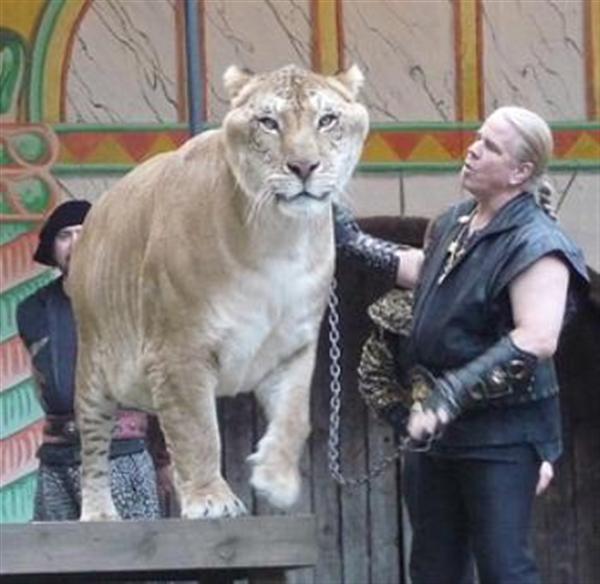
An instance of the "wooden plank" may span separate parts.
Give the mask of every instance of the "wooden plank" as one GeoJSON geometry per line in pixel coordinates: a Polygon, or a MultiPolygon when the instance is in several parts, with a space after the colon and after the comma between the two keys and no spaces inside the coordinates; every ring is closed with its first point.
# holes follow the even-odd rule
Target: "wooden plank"
{"type": "MultiPolygon", "coordinates": [[[[548,513],[549,517],[544,524],[536,523],[536,539],[538,551],[544,550],[547,555],[547,563],[540,565],[540,573],[550,582],[558,581],[587,583],[599,581],[600,575],[600,540],[598,532],[599,518],[596,500],[600,485],[600,394],[597,389],[600,376],[600,335],[600,312],[590,304],[584,304],[565,330],[561,338],[556,360],[561,390],[561,406],[563,413],[565,445],[565,452],[557,466],[558,471],[555,483],[549,490],[549,497],[568,488],[568,497],[563,497],[548,513]]],[[[595,273],[590,273],[596,294],[600,289],[600,278],[595,273]]]]}
{"type": "MultiPolygon", "coordinates": [[[[400,511],[399,507],[400,499],[400,490],[398,484],[398,465],[393,463],[383,473],[371,481],[369,491],[370,531],[370,547],[371,551],[370,574],[370,581],[374,584],[386,582],[401,582],[401,567],[402,563],[401,540],[399,525],[400,511]]],[[[390,426],[377,421],[373,415],[369,421],[369,466],[370,472],[388,455],[394,451],[393,432],[390,426]]]]}
{"type": "MultiPolygon", "coordinates": [[[[317,518],[318,526],[319,561],[315,569],[315,584],[343,582],[340,537],[339,488],[329,474],[327,452],[329,424],[330,399],[329,384],[329,358],[321,358],[317,362],[313,378],[311,408],[312,432],[310,441],[312,457],[313,505],[314,513],[317,518]]],[[[326,322],[321,329],[319,356],[328,356],[328,328],[326,322]]]]}
{"type": "Polygon", "coordinates": [[[314,516],[252,517],[211,520],[187,520],[175,519],[144,521],[100,522],[58,522],[19,524],[6,524],[2,526],[2,560],[0,564],[0,575],[5,576],[86,574],[152,572],[170,572],[225,569],[282,568],[314,565],[317,561],[316,522],[314,516]]]}
{"type": "Polygon", "coordinates": [[[574,434],[574,480],[577,521],[576,547],[577,557],[577,576],[573,581],[584,583],[598,582],[600,578],[600,506],[598,502],[600,487],[600,423],[598,418],[579,423],[576,427],[574,434]]]}
{"type": "Polygon", "coordinates": [[[534,501],[534,519],[533,539],[536,558],[542,581],[555,582],[577,582],[576,573],[576,544],[577,528],[573,482],[573,462],[571,441],[567,440],[565,444],[565,453],[555,466],[556,477],[546,492],[534,501]]]}
{"type": "Polygon", "coordinates": [[[253,429],[255,413],[254,395],[246,394],[230,398],[223,398],[219,400],[219,424],[222,435],[223,465],[225,478],[234,492],[245,504],[249,512],[253,514],[254,502],[254,495],[249,483],[251,468],[246,459],[253,451],[255,442],[253,429]]]}
{"type": "MultiPolygon", "coordinates": [[[[313,510],[312,492],[311,483],[312,472],[310,443],[308,443],[300,460],[300,470],[302,478],[302,486],[299,501],[294,505],[293,509],[294,513],[303,514],[311,514],[313,510]]],[[[296,569],[288,572],[286,576],[286,582],[289,584],[315,584],[315,570],[313,566],[308,568],[296,569]]]]}
{"type": "MultiPolygon", "coordinates": [[[[261,439],[265,434],[267,430],[267,424],[266,415],[258,400],[255,400],[255,413],[252,431],[254,443],[257,445],[261,439]]],[[[253,513],[256,515],[273,515],[281,512],[269,504],[265,497],[259,496],[254,491],[254,502],[253,513]]]]}
{"type": "MultiPolygon", "coordinates": [[[[364,290],[367,277],[364,273],[353,272],[342,278],[346,286],[340,285],[338,289],[340,300],[340,335],[342,378],[340,451],[342,462],[342,474],[350,479],[365,476],[368,466],[367,442],[368,438],[367,416],[364,405],[357,389],[357,378],[356,374],[366,322],[364,294],[357,293],[357,290],[364,290]]],[[[365,483],[359,486],[344,486],[341,490],[342,545],[344,568],[344,582],[351,584],[366,584],[370,582],[369,577],[370,552],[369,543],[368,488],[365,483]]]]}

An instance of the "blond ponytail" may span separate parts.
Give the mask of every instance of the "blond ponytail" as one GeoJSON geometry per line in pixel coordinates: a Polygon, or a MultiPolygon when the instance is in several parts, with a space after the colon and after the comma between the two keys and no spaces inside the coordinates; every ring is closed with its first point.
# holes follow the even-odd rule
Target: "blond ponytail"
{"type": "Polygon", "coordinates": [[[556,190],[545,174],[535,180],[534,188],[536,201],[545,213],[552,219],[556,221],[557,219],[557,213],[552,201],[556,194],[556,190]]]}
{"type": "Polygon", "coordinates": [[[548,216],[555,220],[557,219],[556,211],[552,203],[553,196],[557,193],[546,175],[547,166],[553,151],[553,139],[550,127],[539,115],[527,109],[515,106],[506,106],[495,110],[513,126],[520,138],[515,146],[516,158],[521,162],[530,162],[533,167],[531,178],[527,186],[534,194],[538,204],[548,216]]]}

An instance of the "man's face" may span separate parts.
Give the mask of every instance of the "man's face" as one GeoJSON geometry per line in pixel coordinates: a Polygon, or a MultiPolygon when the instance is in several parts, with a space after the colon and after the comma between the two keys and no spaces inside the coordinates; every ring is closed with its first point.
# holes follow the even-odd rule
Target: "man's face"
{"type": "Polygon", "coordinates": [[[478,198],[490,198],[497,194],[504,194],[520,186],[520,166],[515,156],[516,143],[520,139],[515,129],[500,115],[492,114],[483,124],[477,134],[477,139],[470,145],[461,173],[461,180],[464,188],[478,198]]]}
{"type": "Polygon", "coordinates": [[[54,258],[60,270],[67,276],[69,267],[72,250],[79,236],[82,229],[82,225],[73,225],[61,229],[55,237],[53,251],[54,258]]]}

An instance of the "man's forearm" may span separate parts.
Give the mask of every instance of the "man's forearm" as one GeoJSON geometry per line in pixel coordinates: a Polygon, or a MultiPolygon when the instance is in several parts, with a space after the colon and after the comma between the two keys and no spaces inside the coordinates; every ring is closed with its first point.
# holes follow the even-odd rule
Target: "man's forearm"
{"type": "Polygon", "coordinates": [[[460,368],[448,371],[436,379],[424,370],[420,370],[423,377],[422,382],[430,386],[431,393],[423,403],[423,409],[437,413],[441,410],[445,412],[447,421],[452,421],[467,409],[476,404],[487,403],[510,394],[528,390],[538,360],[536,356],[521,349],[514,344],[509,336],[505,336],[483,354],[460,368]]]}
{"type": "Polygon", "coordinates": [[[383,276],[395,285],[410,288],[414,287],[419,274],[423,259],[422,251],[404,246],[372,236],[363,232],[348,209],[335,205],[334,210],[336,249],[341,256],[351,261],[359,268],[373,271],[383,276]]]}

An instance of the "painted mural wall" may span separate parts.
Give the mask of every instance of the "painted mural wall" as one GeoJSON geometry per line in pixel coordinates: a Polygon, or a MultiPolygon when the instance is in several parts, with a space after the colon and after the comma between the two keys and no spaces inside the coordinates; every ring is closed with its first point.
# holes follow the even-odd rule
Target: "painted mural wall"
{"type": "Polygon", "coordinates": [[[481,120],[498,105],[514,103],[535,109],[553,123],[557,143],[552,173],[560,190],[569,189],[560,202],[559,218],[584,248],[591,266],[600,270],[600,3],[596,0],[427,0],[2,0],[0,7],[0,171],[0,262],[0,522],[27,521],[31,516],[36,464],[35,452],[41,440],[41,414],[25,351],[16,335],[15,308],[20,301],[56,275],[30,261],[41,222],[58,202],[73,197],[95,200],[129,169],[156,153],[175,148],[193,133],[218,124],[228,107],[220,77],[231,62],[260,72],[292,62],[327,74],[357,62],[368,79],[363,97],[370,110],[372,127],[358,171],[348,195],[359,215],[395,213],[432,216],[461,196],[456,177],[464,152],[481,120]]]}

